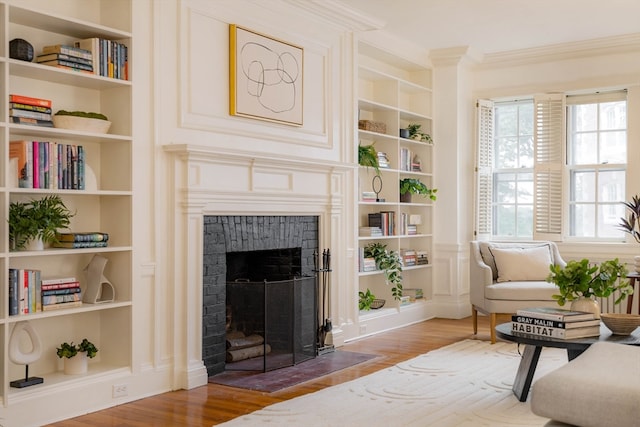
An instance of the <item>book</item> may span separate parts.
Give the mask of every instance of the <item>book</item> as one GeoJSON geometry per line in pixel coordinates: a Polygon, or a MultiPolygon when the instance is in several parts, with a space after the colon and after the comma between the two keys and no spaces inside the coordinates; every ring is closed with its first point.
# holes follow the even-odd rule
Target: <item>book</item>
{"type": "Polygon", "coordinates": [[[49,54],[38,55],[36,58],[36,62],[40,63],[41,62],[56,61],[56,60],[73,62],[80,64],[88,65],[93,67],[93,60],[83,58],[60,53],[51,53],[49,54]]]}
{"type": "Polygon", "coordinates": [[[44,298],[46,296],[57,295],[65,295],[77,293],[80,293],[81,291],[79,284],[78,285],[71,287],[59,289],[51,289],[41,290],[41,294],[44,298]]]}
{"type": "Polygon", "coordinates": [[[77,281],[76,277],[72,276],[68,276],[70,277],[66,277],[52,278],[42,279],[42,284],[43,286],[56,285],[71,283],[78,282],[77,281]]]}
{"type": "Polygon", "coordinates": [[[83,49],[69,45],[59,44],[53,45],[43,46],[42,50],[42,54],[59,53],[74,57],[83,58],[83,59],[92,60],[92,55],[91,51],[83,49]]]}
{"type": "Polygon", "coordinates": [[[109,237],[108,233],[98,232],[83,232],[79,233],[57,233],[56,236],[57,240],[61,242],[97,242],[108,241],[109,237]]]}
{"type": "Polygon", "coordinates": [[[40,120],[31,118],[19,117],[10,117],[10,121],[15,124],[32,125],[44,127],[54,127],[53,123],[52,121],[40,120]]]}
{"type": "Polygon", "coordinates": [[[75,288],[79,288],[81,284],[77,281],[72,281],[74,282],[68,282],[56,284],[41,284],[41,291],[59,290],[75,288]]]}
{"type": "Polygon", "coordinates": [[[577,311],[573,311],[559,308],[545,307],[534,307],[530,308],[517,310],[516,315],[525,316],[534,318],[567,322],[572,322],[595,319],[595,315],[591,313],[577,311]]]}
{"type": "Polygon", "coordinates": [[[58,295],[42,295],[42,304],[43,310],[45,306],[56,304],[61,304],[71,302],[82,301],[81,292],[68,294],[58,295]]]}
{"type": "Polygon", "coordinates": [[[46,63],[48,64],[43,63],[41,64],[60,69],[77,72],[89,74],[93,74],[93,72],[89,70],[87,70],[73,66],[65,65],[57,63],[46,63]]]}
{"type": "Polygon", "coordinates": [[[18,278],[18,274],[19,270],[11,268],[9,271],[9,288],[8,292],[9,302],[9,306],[8,308],[10,316],[17,315],[19,314],[19,301],[18,278]]]}
{"type": "Polygon", "coordinates": [[[12,117],[30,118],[40,120],[51,121],[53,116],[49,113],[42,113],[42,112],[11,108],[9,111],[9,115],[12,117]]]}
{"type": "Polygon", "coordinates": [[[72,61],[57,59],[57,60],[38,62],[42,65],[53,66],[61,66],[74,69],[88,71],[93,73],[93,66],[72,61]]]}
{"type": "Polygon", "coordinates": [[[30,105],[35,106],[39,106],[48,108],[52,108],[52,101],[47,99],[38,98],[25,96],[24,95],[10,94],[9,97],[9,102],[14,103],[18,103],[30,105]]]}
{"type": "Polygon", "coordinates": [[[88,241],[90,242],[54,242],[51,246],[58,248],[68,248],[72,249],[85,248],[99,248],[108,246],[108,241],[100,241],[94,242],[88,241]]]}
{"type": "Polygon", "coordinates": [[[9,104],[9,108],[12,109],[16,109],[20,110],[31,111],[50,114],[52,113],[52,109],[48,107],[46,107],[35,105],[24,104],[22,103],[10,102],[9,104]]]}
{"type": "Polygon", "coordinates": [[[600,325],[581,328],[567,329],[541,326],[528,323],[512,322],[512,333],[530,335],[540,337],[563,339],[573,339],[600,335],[600,325]]]}
{"type": "Polygon", "coordinates": [[[512,315],[512,321],[522,323],[526,323],[541,326],[559,328],[567,329],[571,329],[583,327],[600,325],[600,319],[587,320],[574,322],[567,322],[543,319],[536,318],[516,315],[512,315]]]}
{"type": "Polygon", "coordinates": [[[21,140],[19,141],[10,141],[9,150],[9,158],[13,159],[17,162],[16,167],[16,179],[17,177],[16,185],[20,188],[33,188],[32,173],[32,150],[31,141],[21,140]]]}
{"type": "Polygon", "coordinates": [[[42,307],[42,311],[48,311],[60,309],[64,309],[78,307],[82,305],[82,300],[77,300],[79,301],[74,301],[62,303],[51,304],[43,305],[42,307]]]}

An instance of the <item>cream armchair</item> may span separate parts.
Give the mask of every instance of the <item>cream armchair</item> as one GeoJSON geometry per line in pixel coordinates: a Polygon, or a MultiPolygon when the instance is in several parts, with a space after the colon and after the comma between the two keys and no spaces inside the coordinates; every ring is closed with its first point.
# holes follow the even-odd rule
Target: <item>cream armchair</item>
{"type": "Polygon", "coordinates": [[[477,311],[490,316],[491,333],[491,344],[496,342],[495,326],[497,314],[515,313],[519,309],[544,306],[554,307],[558,306],[552,295],[559,292],[554,284],[546,282],[550,263],[565,266],[565,262],[561,257],[556,244],[548,241],[507,242],[486,241],[472,241],[470,249],[470,296],[474,334],[477,334],[477,311]]]}

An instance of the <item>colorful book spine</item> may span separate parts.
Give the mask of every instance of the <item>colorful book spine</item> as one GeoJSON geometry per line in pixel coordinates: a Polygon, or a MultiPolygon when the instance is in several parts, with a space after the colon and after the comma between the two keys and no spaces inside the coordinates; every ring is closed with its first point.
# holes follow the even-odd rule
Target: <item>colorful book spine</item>
{"type": "Polygon", "coordinates": [[[37,98],[13,94],[9,94],[9,102],[16,103],[25,104],[35,106],[39,106],[48,108],[52,108],[52,101],[47,99],[37,98]]]}

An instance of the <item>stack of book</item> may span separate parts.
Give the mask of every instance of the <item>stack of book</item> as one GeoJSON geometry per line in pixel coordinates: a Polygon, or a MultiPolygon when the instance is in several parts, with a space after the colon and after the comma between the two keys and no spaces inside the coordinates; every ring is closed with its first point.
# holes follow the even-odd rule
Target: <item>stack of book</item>
{"type": "Polygon", "coordinates": [[[416,251],[412,249],[401,249],[400,252],[401,257],[403,265],[406,266],[415,266],[416,264],[416,251]]]}
{"type": "Polygon", "coordinates": [[[383,235],[382,230],[378,227],[359,227],[359,236],[364,237],[379,237],[383,235]]]}
{"type": "Polygon", "coordinates": [[[395,212],[391,211],[385,211],[377,213],[372,213],[368,214],[368,227],[376,227],[381,229],[384,236],[391,236],[395,235],[395,212]]]}
{"type": "Polygon", "coordinates": [[[403,147],[400,150],[400,167],[399,169],[403,171],[411,171],[412,169],[413,152],[407,148],[403,147]]]}
{"type": "Polygon", "coordinates": [[[68,277],[66,278],[42,279],[41,286],[42,311],[46,311],[67,308],[76,307],[82,305],[82,294],[80,284],[75,277],[68,277]]]}
{"type": "Polygon", "coordinates": [[[29,97],[15,94],[9,94],[9,110],[10,120],[12,123],[48,127],[53,127],[52,116],[52,101],[47,99],[29,97]]]}
{"type": "Polygon", "coordinates": [[[93,74],[93,64],[91,51],[67,45],[58,44],[58,45],[43,46],[42,53],[36,57],[36,62],[40,64],[68,70],[85,72],[93,74]]]}
{"type": "Polygon", "coordinates": [[[429,263],[428,259],[428,255],[427,251],[419,250],[416,253],[416,265],[426,265],[429,263]]]}
{"type": "Polygon", "coordinates": [[[377,268],[374,257],[365,257],[364,254],[365,249],[363,247],[359,247],[359,272],[365,272],[376,271],[377,268]]]}
{"type": "Polygon", "coordinates": [[[411,301],[414,301],[418,299],[422,299],[424,298],[424,294],[422,289],[420,288],[404,288],[403,291],[403,296],[407,296],[410,297],[411,301]]]}
{"type": "Polygon", "coordinates": [[[383,152],[378,152],[377,154],[378,158],[378,162],[379,168],[383,168],[387,169],[391,166],[390,165],[387,154],[383,152]]]}
{"type": "Polygon", "coordinates": [[[375,192],[363,191],[362,193],[362,197],[361,201],[364,202],[376,202],[376,194],[375,192]]]}
{"type": "Polygon", "coordinates": [[[55,189],[66,189],[85,190],[85,151],[83,145],[76,145],[45,141],[18,140],[9,142],[9,157],[13,166],[12,176],[15,180],[14,185],[20,188],[55,189]]]}
{"type": "Polygon", "coordinates": [[[91,248],[108,247],[109,234],[101,232],[86,232],[84,233],[57,233],[56,237],[58,241],[53,243],[53,247],[64,248],[91,248]]]}
{"type": "Polygon", "coordinates": [[[40,270],[26,269],[19,269],[9,268],[9,278],[8,305],[9,315],[22,315],[42,311],[40,295],[41,274],[40,270]]]}
{"type": "Polygon", "coordinates": [[[519,310],[512,317],[512,333],[517,334],[560,339],[571,339],[595,336],[600,336],[600,320],[595,318],[595,314],[586,312],[574,311],[558,308],[537,307],[519,310]]]}

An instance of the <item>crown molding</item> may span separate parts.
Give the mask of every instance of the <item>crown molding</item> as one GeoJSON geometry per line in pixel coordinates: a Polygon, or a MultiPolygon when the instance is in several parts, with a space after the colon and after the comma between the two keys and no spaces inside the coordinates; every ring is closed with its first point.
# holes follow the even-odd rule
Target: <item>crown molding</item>
{"type": "Polygon", "coordinates": [[[382,29],[386,24],[386,22],[370,16],[337,0],[280,0],[284,3],[301,10],[316,18],[320,18],[330,24],[345,30],[358,31],[369,31],[382,29]]]}
{"type": "Polygon", "coordinates": [[[483,61],[477,67],[485,68],[525,65],[535,63],[575,59],[587,57],[607,55],[622,53],[636,52],[640,52],[640,32],[626,35],[595,39],[524,49],[486,54],[485,53],[483,61]]]}

